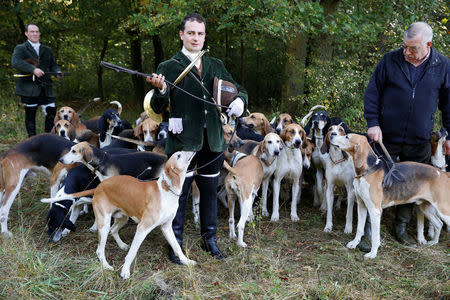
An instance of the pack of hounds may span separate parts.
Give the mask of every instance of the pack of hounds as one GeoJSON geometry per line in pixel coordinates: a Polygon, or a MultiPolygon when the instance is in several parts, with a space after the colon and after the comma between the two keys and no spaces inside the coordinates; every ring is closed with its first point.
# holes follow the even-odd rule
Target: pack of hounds
{"type": "MultiPolygon", "coordinates": [[[[344,233],[349,234],[353,232],[353,211],[355,200],[357,204],[357,226],[355,238],[346,245],[350,250],[357,246],[363,234],[367,213],[370,217],[372,229],[372,250],[364,256],[370,258],[376,257],[380,242],[380,219],[383,208],[408,203],[417,203],[417,238],[419,243],[432,245],[438,242],[443,223],[450,227],[450,173],[446,172],[446,159],[443,153],[443,145],[448,133],[443,129],[432,134],[432,166],[413,162],[391,163],[380,155],[366,135],[355,133],[338,117],[330,117],[324,106],[315,106],[298,124],[289,114],[283,113],[269,122],[264,114],[255,112],[236,120],[233,126],[223,120],[223,129],[227,147],[217,199],[229,210],[229,237],[237,240],[237,245],[245,247],[244,232],[246,223],[254,218],[254,200],[260,189],[262,215],[274,222],[279,220],[280,190],[290,190],[290,218],[294,223],[300,219],[297,209],[306,173],[311,174],[314,182],[313,192],[314,196],[313,204],[326,213],[325,232],[333,231],[333,206],[340,206],[340,199],[335,203],[335,191],[339,189],[348,197],[344,233]],[[237,199],[240,207],[240,216],[235,233],[234,208],[237,199]],[[424,216],[429,220],[428,241],[424,238],[424,216]],[[269,186],[271,182],[272,203],[268,207],[269,186]],[[391,177],[393,167],[400,176],[391,177]]],[[[76,229],[75,224],[78,217],[88,211],[88,204],[92,204],[95,220],[90,230],[98,232],[97,256],[105,269],[113,269],[106,260],[105,247],[107,236],[111,234],[121,249],[128,251],[120,276],[125,279],[130,278],[130,267],[142,242],[150,231],[159,225],[171,247],[185,265],[195,265],[195,261],[187,258],[176,241],[171,225],[178,206],[178,199],[193,152],[179,151],[168,158],[164,153],[165,140],[168,134],[168,124],[154,121],[143,112],[136,121],[134,128],[131,123],[120,118],[122,107],[118,101],[112,101],[119,109],[106,109],[101,116],[83,121],[73,108],[65,106],[58,109],[52,132],[31,137],[0,155],[0,222],[2,235],[12,236],[7,226],[9,211],[27,175],[38,170],[45,170],[50,176],[50,197],[40,200],[51,204],[46,219],[49,241],[57,242],[76,229]],[[130,247],[123,242],[117,232],[131,219],[139,224],[130,247]],[[111,217],[115,221],[111,227],[111,217]]],[[[199,223],[199,192],[194,182],[192,192],[194,222],[199,223]]]]}

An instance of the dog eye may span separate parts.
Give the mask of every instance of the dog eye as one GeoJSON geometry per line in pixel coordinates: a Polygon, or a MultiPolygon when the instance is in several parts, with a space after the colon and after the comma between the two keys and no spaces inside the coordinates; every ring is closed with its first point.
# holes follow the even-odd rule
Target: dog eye
{"type": "Polygon", "coordinates": [[[250,117],[251,119],[255,119],[255,118],[252,114],[250,117]]]}
{"type": "Polygon", "coordinates": [[[68,124],[65,124],[64,127],[68,128],[69,127],[68,124]]]}
{"type": "Polygon", "coordinates": [[[268,144],[272,144],[272,141],[268,141],[268,144]]]}
{"type": "Polygon", "coordinates": [[[71,153],[75,153],[76,152],[73,148],[71,151],[71,153]]]}
{"type": "Polygon", "coordinates": [[[296,132],[293,130],[291,130],[290,133],[293,134],[296,132]]]}

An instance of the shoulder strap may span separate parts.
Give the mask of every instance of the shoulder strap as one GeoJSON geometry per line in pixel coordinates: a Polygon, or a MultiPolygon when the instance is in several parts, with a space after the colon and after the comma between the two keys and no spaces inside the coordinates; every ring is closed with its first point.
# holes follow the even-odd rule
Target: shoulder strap
{"type": "MultiPolygon", "coordinates": [[[[189,75],[195,79],[200,85],[204,90],[213,100],[214,101],[213,97],[212,96],[205,86],[203,84],[197,77],[193,72],[192,74],[192,71],[193,70],[189,71],[189,75]]],[[[176,62],[184,68],[185,68],[181,62],[174,58],[172,58],[170,59],[176,62]]]]}

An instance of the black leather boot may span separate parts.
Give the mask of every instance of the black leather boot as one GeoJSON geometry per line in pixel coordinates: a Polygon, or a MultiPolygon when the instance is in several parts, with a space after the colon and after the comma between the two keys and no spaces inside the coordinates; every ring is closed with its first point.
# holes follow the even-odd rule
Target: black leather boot
{"type": "MultiPolygon", "coordinates": [[[[187,199],[194,177],[192,176],[186,178],[182,188],[182,192],[179,198],[179,204],[177,212],[175,217],[172,223],[172,228],[175,235],[177,241],[181,248],[183,243],[183,234],[185,214],[186,204],[187,199]]],[[[173,263],[178,264],[182,264],[180,260],[173,250],[169,244],[169,258],[173,263]]]]}
{"type": "Polygon", "coordinates": [[[398,242],[406,246],[413,247],[417,246],[413,238],[412,238],[407,234],[406,227],[412,216],[412,213],[414,208],[414,204],[406,204],[404,205],[400,205],[396,207],[395,228],[395,237],[398,242]]]}
{"type": "Polygon", "coordinates": [[[200,212],[200,221],[202,240],[202,249],[210,253],[214,258],[223,259],[227,257],[218,249],[216,243],[217,221],[217,196],[218,176],[214,177],[205,177],[200,175],[196,175],[195,178],[197,185],[200,191],[200,202],[199,206],[200,212]]]}
{"type": "Polygon", "coordinates": [[[367,253],[371,251],[371,228],[370,217],[367,215],[364,231],[364,235],[361,240],[357,247],[360,251],[365,252],[367,253]]]}
{"type": "Polygon", "coordinates": [[[36,135],[36,120],[35,122],[37,107],[32,107],[24,106],[25,110],[25,126],[29,137],[36,135]]]}
{"type": "Polygon", "coordinates": [[[47,133],[51,131],[54,125],[54,121],[56,113],[56,107],[46,107],[45,124],[45,132],[47,132],[47,133]]]}

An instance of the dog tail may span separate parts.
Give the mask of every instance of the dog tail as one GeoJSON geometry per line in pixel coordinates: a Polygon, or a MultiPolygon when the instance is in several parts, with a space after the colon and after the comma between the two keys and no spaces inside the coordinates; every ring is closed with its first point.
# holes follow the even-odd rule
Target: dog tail
{"type": "Polygon", "coordinates": [[[94,194],[95,190],[95,188],[93,189],[91,189],[76,193],[64,195],[59,197],[49,198],[45,198],[41,199],[41,202],[46,203],[50,203],[57,202],[63,200],[67,200],[75,198],[90,196],[94,194]]]}
{"type": "Polygon", "coordinates": [[[111,101],[110,104],[116,104],[118,107],[117,112],[120,117],[122,110],[122,106],[120,102],[118,101],[111,101]]]}
{"type": "Polygon", "coordinates": [[[236,173],[236,169],[230,166],[227,161],[224,161],[223,165],[225,168],[226,169],[230,172],[235,175],[236,173]]]}

